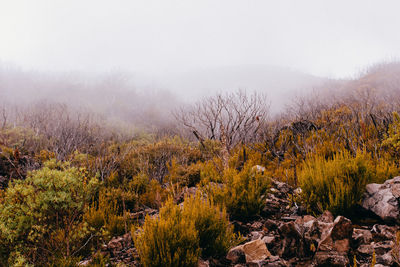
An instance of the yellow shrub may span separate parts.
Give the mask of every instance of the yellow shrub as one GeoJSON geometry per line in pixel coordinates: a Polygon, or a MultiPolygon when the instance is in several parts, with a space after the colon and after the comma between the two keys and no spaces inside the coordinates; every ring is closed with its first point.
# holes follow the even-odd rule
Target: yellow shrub
{"type": "Polygon", "coordinates": [[[269,183],[269,179],[259,172],[252,169],[250,165],[246,165],[243,170],[239,172],[232,169],[225,170],[224,177],[225,185],[221,187],[217,186],[211,186],[209,194],[213,195],[215,201],[222,204],[226,207],[229,214],[232,219],[238,219],[244,221],[250,220],[259,215],[265,204],[265,194],[269,183]]]}
{"type": "Polygon", "coordinates": [[[157,209],[161,207],[162,203],[166,200],[167,196],[167,193],[165,189],[161,187],[160,183],[156,180],[151,180],[145,192],[140,195],[139,198],[139,202],[144,205],[153,208],[157,209]]]}
{"type": "Polygon", "coordinates": [[[106,232],[102,233],[107,237],[112,236],[117,236],[123,234],[125,231],[125,226],[128,223],[124,217],[119,210],[116,198],[114,198],[105,190],[101,190],[99,193],[99,197],[98,201],[93,202],[91,206],[87,210],[84,215],[84,221],[88,223],[90,227],[94,228],[97,231],[105,230],[106,232]]]}
{"type": "Polygon", "coordinates": [[[325,157],[319,155],[306,159],[299,174],[299,181],[303,191],[303,195],[310,210],[314,212],[321,212],[327,209],[337,214],[349,212],[352,207],[359,202],[365,189],[366,184],[388,178],[388,176],[395,174],[397,170],[394,165],[382,159],[379,161],[374,161],[368,153],[359,151],[355,157],[347,151],[335,153],[332,159],[325,159],[325,157]]]}
{"type": "Polygon", "coordinates": [[[196,266],[200,252],[198,232],[196,231],[194,221],[185,218],[180,207],[174,204],[171,198],[160,210],[159,218],[154,218],[147,216],[143,227],[134,237],[134,242],[140,256],[141,262],[144,267],[155,266],[175,267],[182,266],[196,266]]]}
{"type": "Polygon", "coordinates": [[[218,257],[226,254],[228,250],[239,242],[240,238],[233,233],[233,228],[229,223],[225,209],[222,209],[214,205],[213,201],[205,198],[200,194],[196,194],[196,196],[192,196],[185,199],[183,206],[183,215],[186,220],[193,220],[195,224],[195,227],[199,235],[199,243],[202,250],[201,254],[205,258],[210,257],[218,257]]]}

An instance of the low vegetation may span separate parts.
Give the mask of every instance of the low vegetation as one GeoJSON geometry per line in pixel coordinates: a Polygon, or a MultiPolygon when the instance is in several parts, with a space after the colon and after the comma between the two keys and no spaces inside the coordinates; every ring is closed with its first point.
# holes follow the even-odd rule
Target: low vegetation
{"type": "MultiPolygon", "coordinates": [[[[309,97],[297,99],[284,115],[269,118],[265,96],[243,92],[210,97],[174,115],[182,125],[173,132],[158,129],[135,135],[122,134],[114,131],[91,116],[58,104],[39,105],[17,110],[5,107],[0,112],[0,266],[71,266],[93,254],[114,236],[131,233],[143,266],[195,266],[199,258],[221,257],[241,240],[240,233],[235,233],[230,221],[247,222],[261,215],[272,180],[283,181],[303,190],[298,200],[303,202],[311,212],[318,214],[327,209],[336,215],[349,214],[359,203],[367,183],[383,181],[399,174],[399,160],[400,96],[399,91],[378,82],[368,85],[372,76],[367,73],[366,78],[350,83],[347,89],[329,97],[309,97]],[[156,209],[160,214],[146,217],[144,224],[133,215],[150,209],[156,209]]],[[[370,71],[377,73],[385,72],[385,65],[370,71]]]]}

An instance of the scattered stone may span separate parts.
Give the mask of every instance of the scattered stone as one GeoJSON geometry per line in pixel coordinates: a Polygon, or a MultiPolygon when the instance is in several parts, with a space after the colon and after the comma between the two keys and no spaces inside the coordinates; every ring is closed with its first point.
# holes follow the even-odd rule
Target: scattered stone
{"type": "Polygon", "coordinates": [[[356,246],[364,244],[370,244],[372,240],[372,234],[370,230],[362,229],[354,229],[353,232],[352,238],[356,245],[356,246]]]}
{"type": "Polygon", "coordinates": [[[333,214],[329,211],[324,211],[323,214],[318,217],[318,221],[326,223],[332,223],[334,222],[334,218],[333,214]]]}
{"type": "Polygon", "coordinates": [[[319,251],[315,254],[314,259],[314,266],[339,267],[347,266],[350,263],[348,258],[346,254],[335,252],[337,251],[319,251]]]}
{"type": "Polygon", "coordinates": [[[368,184],[366,187],[366,192],[364,195],[362,203],[362,207],[373,212],[385,221],[391,223],[396,222],[400,222],[400,209],[399,205],[400,191],[400,176],[386,181],[382,184],[368,184]]]}
{"type": "Polygon", "coordinates": [[[226,258],[234,264],[241,263],[245,263],[246,261],[246,259],[245,254],[243,249],[243,245],[240,245],[229,250],[228,254],[227,254],[226,258]]]}
{"type": "Polygon", "coordinates": [[[209,267],[210,265],[208,260],[206,261],[205,261],[201,259],[199,259],[198,264],[197,266],[200,267],[209,267]]]}
{"type": "Polygon", "coordinates": [[[258,261],[263,260],[268,257],[272,255],[271,254],[268,250],[265,244],[262,240],[258,239],[244,244],[243,246],[243,250],[245,254],[246,258],[246,262],[258,261]]]}
{"type": "Polygon", "coordinates": [[[254,231],[250,233],[250,239],[252,240],[261,239],[263,236],[264,235],[263,232],[259,231],[254,231]]]}

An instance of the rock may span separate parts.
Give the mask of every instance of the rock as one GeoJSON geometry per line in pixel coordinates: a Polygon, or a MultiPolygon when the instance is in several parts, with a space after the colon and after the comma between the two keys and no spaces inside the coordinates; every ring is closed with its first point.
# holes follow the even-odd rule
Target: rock
{"type": "Polygon", "coordinates": [[[373,243],[373,247],[376,254],[377,255],[381,255],[385,254],[390,251],[393,247],[394,243],[393,241],[381,241],[383,242],[373,243]]]}
{"type": "Polygon", "coordinates": [[[398,199],[400,198],[400,176],[386,181],[382,184],[368,184],[366,187],[366,191],[363,197],[362,203],[362,207],[373,212],[385,221],[390,223],[395,222],[400,223],[400,210],[399,203],[398,199]]]}
{"type": "Polygon", "coordinates": [[[293,222],[289,222],[284,224],[279,227],[279,232],[283,239],[282,245],[281,249],[279,253],[280,256],[286,259],[291,258],[297,256],[301,256],[299,257],[305,256],[306,251],[305,250],[305,246],[303,238],[302,231],[298,223],[293,222]]]}
{"type": "Polygon", "coordinates": [[[210,265],[209,266],[209,261],[205,261],[201,259],[199,259],[198,264],[197,266],[200,267],[209,267],[210,265]]]}
{"type": "Polygon", "coordinates": [[[268,245],[273,243],[275,240],[275,236],[264,236],[262,239],[263,242],[268,246],[268,245]]]}
{"type": "Polygon", "coordinates": [[[255,261],[247,263],[247,267],[285,267],[290,265],[285,261],[277,256],[272,256],[267,259],[259,261],[255,261]]]}
{"type": "Polygon", "coordinates": [[[81,261],[76,265],[81,266],[89,266],[91,264],[91,260],[83,260],[85,261],[81,261]]]}
{"type": "Polygon", "coordinates": [[[252,167],[252,170],[256,172],[264,173],[266,170],[266,168],[260,165],[256,165],[252,167]]]}
{"type": "Polygon", "coordinates": [[[342,216],[338,216],[335,220],[332,227],[329,231],[327,235],[319,242],[318,247],[318,251],[336,251],[342,253],[347,253],[350,248],[350,241],[352,237],[353,229],[352,224],[350,220],[342,216]]]}
{"type": "Polygon", "coordinates": [[[364,256],[368,256],[367,257],[372,255],[374,251],[373,246],[369,244],[364,244],[366,245],[362,245],[358,247],[357,252],[364,256]]]}
{"type": "Polygon", "coordinates": [[[323,214],[318,217],[318,221],[328,223],[333,223],[334,219],[334,218],[333,214],[329,211],[324,211],[323,214]]]}
{"type": "Polygon", "coordinates": [[[243,245],[242,245],[235,247],[229,250],[228,254],[227,254],[226,258],[234,264],[239,263],[245,263],[246,261],[246,259],[245,254],[243,249],[243,245]]]}
{"type": "Polygon", "coordinates": [[[246,262],[250,262],[263,260],[268,257],[272,255],[271,254],[268,250],[265,244],[262,240],[258,239],[244,244],[243,246],[243,250],[245,254],[246,260],[246,262]]]}
{"type": "Polygon", "coordinates": [[[257,240],[251,241],[242,245],[232,248],[228,253],[226,257],[226,258],[234,264],[241,263],[245,263],[261,261],[271,256],[271,254],[268,250],[265,244],[262,240],[258,239],[257,240]]]}
{"type": "Polygon", "coordinates": [[[112,238],[106,245],[102,247],[101,253],[105,256],[110,257],[110,259],[113,264],[122,263],[127,264],[130,266],[137,266],[138,254],[132,240],[130,233],[128,233],[122,236],[112,238]]]}
{"type": "Polygon", "coordinates": [[[379,241],[391,240],[395,240],[396,236],[396,232],[400,229],[399,228],[398,226],[391,226],[375,224],[372,228],[371,232],[373,237],[376,242],[379,241]]]}
{"type": "Polygon", "coordinates": [[[376,255],[376,262],[377,264],[381,264],[385,266],[393,266],[394,262],[394,260],[391,252],[389,252],[382,255],[376,255]]]}
{"type": "Polygon", "coordinates": [[[281,182],[277,181],[273,181],[274,187],[282,194],[286,194],[291,193],[293,192],[293,188],[286,183],[281,182]]]}
{"type": "Polygon", "coordinates": [[[282,220],[282,218],[289,218],[289,220],[294,220],[299,216],[295,217],[294,215],[301,215],[304,209],[302,206],[298,206],[296,202],[294,202],[293,191],[292,187],[286,183],[280,182],[271,178],[271,186],[268,192],[265,197],[265,205],[261,213],[262,216],[266,218],[277,219],[282,220]]]}
{"type": "Polygon", "coordinates": [[[333,227],[331,231],[331,235],[334,240],[351,239],[353,231],[353,227],[352,222],[348,219],[342,216],[339,216],[335,219],[333,227]]]}
{"type": "Polygon", "coordinates": [[[314,259],[314,266],[339,267],[341,267],[349,265],[349,260],[346,254],[340,253],[333,251],[319,251],[315,254],[314,259]]]}
{"type": "Polygon", "coordinates": [[[251,223],[251,228],[255,230],[261,230],[263,227],[263,223],[258,221],[254,222],[252,225],[251,223]]]}
{"type": "Polygon", "coordinates": [[[357,246],[359,245],[366,244],[370,244],[370,243],[372,240],[372,235],[371,231],[364,229],[354,229],[353,233],[352,238],[357,246]]]}
{"type": "Polygon", "coordinates": [[[250,233],[250,239],[252,240],[261,239],[263,236],[264,235],[262,231],[254,231],[250,233]]]}

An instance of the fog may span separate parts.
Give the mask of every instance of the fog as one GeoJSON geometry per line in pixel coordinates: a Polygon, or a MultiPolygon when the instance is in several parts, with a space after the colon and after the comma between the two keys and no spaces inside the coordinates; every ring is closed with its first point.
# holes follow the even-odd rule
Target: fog
{"type": "Polygon", "coordinates": [[[321,88],[328,82],[357,78],[366,69],[375,63],[397,60],[400,56],[400,36],[398,32],[400,3],[396,1],[355,0],[351,1],[286,1],[241,1],[231,0],[209,1],[155,0],[137,1],[73,0],[69,1],[53,0],[0,0],[0,96],[4,102],[27,102],[47,100],[67,103],[88,108],[121,117],[139,113],[141,117],[162,117],[161,121],[166,121],[169,110],[183,103],[193,102],[202,97],[216,93],[241,89],[262,91],[270,97],[272,112],[279,112],[296,96],[321,88]]]}

